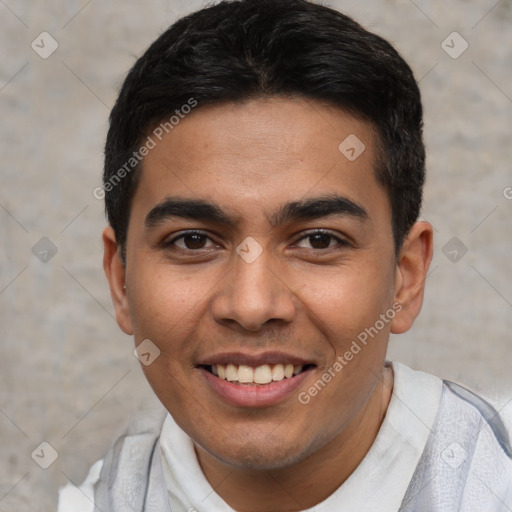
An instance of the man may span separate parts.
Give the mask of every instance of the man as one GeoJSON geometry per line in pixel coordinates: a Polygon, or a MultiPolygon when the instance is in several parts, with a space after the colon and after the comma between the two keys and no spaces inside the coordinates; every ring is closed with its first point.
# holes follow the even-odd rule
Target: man
{"type": "Polygon", "coordinates": [[[385,359],[389,333],[406,333],[421,310],[426,276],[432,256],[433,228],[419,221],[425,165],[420,94],[410,68],[388,43],[334,10],[302,0],[249,0],[222,2],[181,19],[157,39],[129,72],[111,115],[105,154],[104,188],[109,225],[104,232],[104,264],[120,329],[134,337],[143,371],[164,408],[153,416],[137,418],[88,478],[97,511],[291,512],[296,511],[512,511],[512,450],[504,423],[491,405],[464,388],[385,359]]]}

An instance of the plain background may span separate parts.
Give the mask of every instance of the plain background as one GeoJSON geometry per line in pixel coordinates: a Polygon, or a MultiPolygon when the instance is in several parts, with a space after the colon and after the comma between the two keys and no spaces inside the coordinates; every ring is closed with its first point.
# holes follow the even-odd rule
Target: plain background
{"type": "MultiPolygon", "coordinates": [[[[101,230],[106,225],[102,202],[93,197],[93,189],[101,184],[102,154],[109,112],[126,72],[151,42],[177,18],[203,5],[199,0],[101,1],[49,1],[0,0],[0,131],[0,347],[0,511],[55,511],[58,487],[70,482],[81,483],[91,463],[100,458],[133,412],[155,400],[133,353],[133,340],[118,329],[102,267],[101,230]],[[31,453],[44,440],[58,451],[58,459],[45,471],[32,460],[31,453]],[[46,30],[60,46],[48,59],[42,59],[30,46],[46,30]],[[46,262],[39,260],[34,246],[45,236],[57,252],[46,262]]],[[[362,2],[338,0],[330,3],[394,44],[414,70],[421,87],[425,111],[425,138],[428,154],[428,178],[423,215],[435,228],[435,255],[428,281],[423,311],[411,332],[391,339],[389,357],[465,385],[494,399],[505,415],[512,409],[511,338],[512,318],[512,198],[512,130],[512,2],[508,0],[375,0],[362,2]],[[441,47],[445,39],[455,53],[465,44],[455,31],[470,45],[462,55],[454,59],[441,47]]]]}

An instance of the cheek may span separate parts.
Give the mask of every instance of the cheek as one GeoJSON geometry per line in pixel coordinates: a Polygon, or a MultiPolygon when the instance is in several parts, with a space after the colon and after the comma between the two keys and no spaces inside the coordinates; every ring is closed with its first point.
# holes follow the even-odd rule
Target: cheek
{"type": "MultiPolygon", "coordinates": [[[[304,288],[304,300],[313,308],[309,312],[310,318],[314,318],[318,329],[322,331],[332,349],[328,359],[318,373],[316,381],[309,383],[311,387],[303,388],[301,398],[306,399],[330,434],[336,434],[342,426],[347,424],[365,406],[377,383],[386,354],[388,335],[391,318],[386,322],[381,320],[381,315],[386,312],[393,296],[389,289],[389,278],[372,273],[365,276],[353,274],[349,278],[348,274],[334,278],[304,288]],[[332,407],[332,404],[340,404],[340,407],[332,407]]],[[[315,428],[312,424],[312,434],[315,428]]]]}
{"type": "Polygon", "coordinates": [[[174,338],[185,328],[190,317],[197,314],[197,309],[201,307],[204,291],[201,286],[202,280],[191,276],[181,271],[174,271],[168,266],[144,261],[136,262],[137,271],[132,278],[132,293],[130,299],[130,306],[134,327],[136,339],[153,336],[157,339],[167,335],[174,338]]]}
{"type": "Polygon", "coordinates": [[[364,266],[365,271],[360,271],[356,268],[341,267],[328,275],[311,275],[307,285],[301,286],[301,300],[308,309],[307,313],[324,333],[326,337],[332,341],[337,351],[341,350],[367,328],[371,327],[391,305],[394,292],[393,285],[393,280],[390,272],[385,273],[374,264],[364,266]]]}

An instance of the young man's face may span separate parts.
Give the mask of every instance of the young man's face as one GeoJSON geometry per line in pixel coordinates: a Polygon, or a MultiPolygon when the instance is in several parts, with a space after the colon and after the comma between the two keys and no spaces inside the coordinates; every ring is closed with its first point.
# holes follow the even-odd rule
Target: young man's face
{"type": "MultiPolygon", "coordinates": [[[[118,321],[123,331],[134,334],[136,345],[149,338],[161,354],[143,370],[155,393],[177,422],[205,452],[230,465],[247,468],[280,468],[300,461],[336,439],[342,439],[346,431],[370,404],[382,378],[389,331],[405,331],[413,320],[404,292],[406,280],[395,260],[389,198],[386,190],[375,179],[377,137],[371,126],[337,109],[312,101],[275,98],[200,108],[181,121],[146,157],[133,201],[127,239],[127,264],[124,276],[117,255],[107,250],[114,273],[110,277],[118,321]],[[221,371],[215,364],[257,367],[256,379],[264,382],[274,375],[277,380],[264,384],[230,382],[213,374],[221,371]],[[219,215],[215,219],[209,209],[172,208],[168,200],[207,201],[219,215]],[[338,197],[325,208],[300,208],[307,202],[338,197]],[[304,369],[298,375],[283,379],[281,364],[304,369]],[[371,328],[365,346],[357,336],[371,328]],[[400,314],[392,309],[397,299],[404,303],[400,314]],[[121,291],[122,278],[126,280],[127,292],[121,291]],[[192,229],[201,233],[179,237],[192,229]],[[339,146],[348,136],[352,137],[341,150],[339,146]],[[282,209],[293,202],[298,208],[282,209]],[[353,348],[350,360],[344,355],[353,348]]],[[[241,368],[242,380],[252,381],[251,370],[241,368]]],[[[106,228],[106,244],[112,243],[113,234],[106,228]]]]}

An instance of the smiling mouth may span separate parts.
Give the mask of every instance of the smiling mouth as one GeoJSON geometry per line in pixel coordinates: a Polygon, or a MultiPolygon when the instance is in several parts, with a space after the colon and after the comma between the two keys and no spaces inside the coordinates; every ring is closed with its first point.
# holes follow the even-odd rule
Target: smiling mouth
{"type": "Polygon", "coordinates": [[[234,384],[245,385],[257,385],[261,386],[292,378],[314,367],[314,364],[299,365],[287,364],[265,364],[260,366],[254,367],[229,363],[230,364],[201,365],[200,367],[219,378],[234,384]]]}

